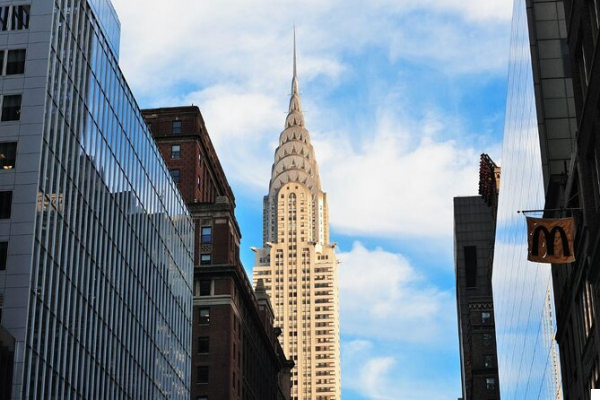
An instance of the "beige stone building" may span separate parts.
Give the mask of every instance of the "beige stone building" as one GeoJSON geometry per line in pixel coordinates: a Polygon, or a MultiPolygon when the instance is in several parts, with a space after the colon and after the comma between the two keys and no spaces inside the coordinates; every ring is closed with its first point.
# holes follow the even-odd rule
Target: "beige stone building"
{"type": "Polygon", "coordinates": [[[268,195],[264,197],[263,234],[263,249],[255,249],[256,255],[253,277],[255,286],[261,278],[272,301],[276,320],[274,325],[282,328],[282,332],[279,338],[287,356],[293,359],[296,365],[292,371],[292,400],[339,400],[341,396],[338,286],[337,281],[337,262],[334,244],[329,241],[327,194],[322,191],[315,154],[302,112],[296,72],[296,58],[294,49],[294,69],[289,113],[275,155],[268,195]]]}

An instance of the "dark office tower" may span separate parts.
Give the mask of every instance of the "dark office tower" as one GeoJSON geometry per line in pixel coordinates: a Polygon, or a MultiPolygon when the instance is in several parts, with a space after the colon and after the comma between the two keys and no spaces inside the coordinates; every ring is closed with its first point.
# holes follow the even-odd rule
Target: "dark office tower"
{"type": "Polygon", "coordinates": [[[194,247],[194,309],[192,342],[193,356],[191,376],[193,400],[271,400],[288,399],[290,395],[290,370],[293,365],[286,360],[273,327],[273,311],[263,286],[254,292],[239,258],[240,231],[235,215],[235,199],[215,151],[198,106],[143,110],[144,117],[193,217],[195,226],[194,247]]]}
{"type": "MultiPolygon", "coordinates": [[[[575,262],[567,265],[553,265],[553,271],[557,318],[557,334],[562,364],[562,375],[565,398],[590,400],[590,389],[600,389],[600,327],[598,323],[598,307],[600,300],[600,196],[599,188],[600,164],[600,67],[599,38],[600,2],[596,0],[565,0],[566,40],[570,58],[568,65],[572,71],[573,80],[574,106],[576,117],[573,129],[577,131],[574,148],[568,160],[569,169],[556,186],[547,192],[546,208],[571,208],[575,210],[560,213],[575,217],[576,224],[575,247],[575,262]]],[[[547,213],[553,217],[559,213],[547,213]]]]}
{"type": "Polygon", "coordinates": [[[497,185],[499,178],[499,169],[487,155],[482,155],[480,171],[480,196],[454,198],[454,242],[459,338],[463,395],[463,400],[500,399],[494,321],[494,310],[491,285],[492,261],[494,242],[495,210],[492,205],[497,197],[497,185]]]}
{"type": "MultiPolygon", "coordinates": [[[[0,0],[0,229],[0,354],[14,354],[11,399],[189,399],[190,382],[193,263],[193,223],[158,151],[117,63],[120,24],[109,0],[42,0],[12,1],[0,0]],[[8,346],[5,331],[14,338],[14,347],[8,346]]],[[[2,367],[0,391],[5,391],[6,370],[2,367]]]]}
{"type": "MultiPolygon", "coordinates": [[[[555,208],[548,199],[563,191],[572,170],[571,156],[576,129],[574,96],[566,44],[567,30],[563,0],[516,0],[514,4],[512,33],[510,53],[508,94],[502,160],[502,179],[499,198],[493,271],[493,289],[496,323],[499,375],[503,400],[522,399],[581,399],[567,395],[569,388],[561,381],[561,367],[565,367],[564,353],[559,357],[557,342],[564,340],[573,343],[579,338],[570,334],[568,339],[561,333],[558,310],[563,300],[554,297],[554,287],[559,283],[553,278],[551,265],[527,262],[527,231],[525,215],[533,217],[557,217],[562,213],[536,211],[555,208]]],[[[589,376],[579,375],[579,379],[587,380],[589,376]]]]}

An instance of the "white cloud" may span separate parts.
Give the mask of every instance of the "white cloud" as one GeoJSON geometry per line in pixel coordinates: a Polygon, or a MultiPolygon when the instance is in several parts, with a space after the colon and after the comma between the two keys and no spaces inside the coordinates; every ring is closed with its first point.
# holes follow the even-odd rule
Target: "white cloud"
{"type": "Polygon", "coordinates": [[[371,135],[358,138],[345,135],[325,134],[315,140],[325,190],[329,193],[331,225],[339,232],[377,236],[404,236],[439,237],[451,235],[453,218],[452,197],[460,195],[473,195],[477,193],[479,153],[464,143],[443,139],[450,127],[443,122],[444,118],[433,114],[420,120],[389,114],[379,118],[379,124],[371,135]]]}
{"type": "Polygon", "coordinates": [[[255,189],[266,187],[273,159],[273,152],[277,142],[272,139],[277,137],[275,132],[282,130],[285,116],[274,99],[258,91],[244,91],[230,85],[212,86],[205,90],[191,93],[183,98],[182,103],[187,104],[202,104],[202,113],[209,133],[229,179],[238,182],[255,189]]]}
{"type": "Polygon", "coordinates": [[[357,241],[350,252],[340,253],[339,258],[342,263],[339,270],[339,286],[341,325],[345,334],[361,337],[376,338],[414,343],[437,343],[441,346],[448,343],[448,327],[456,326],[453,294],[439,289],[425,281],[423,277],[419,275],[402,255],[387,252],[381,249],[369,250],[357,241]]]}
{"type": "Polygon", "coordinates": [[[345,390],[350,390],[360,393],[361,397],[372,400],[455,400],[460,392],[459,381],[458,377],[449,376],[444,373],[436,373],[436,367],[434,363],[426,367],[428,374],[423,374],[416,366],[418,362],[411,362],[404,354],[398,354],[394,357],[378,354],[385,351],[378,349],[376,344],[363,340],[356,340],[343,343],[343,374],[342,385],[345,390]]]}
{"type": "Polygon", "coordinates": [[[488,0],[481,2],[470,0],[382,0],[365,2],[356,0],[307,1],[300,3],[290,0],[275,2],[260,0],[247,1],[223,0],[216,2],[180,0],[168,4],[158,0],[112,0],[123,22],[122,64],[130,83],[138,95],[150,98],[161,97],[180,88],[182,84],[190,84],[200,89],[216,83],[233,82],[252,90],[260,89],[267,93],[275,93],[288,78],[290,70],[291,26],[297,22],[301,62],[299,66],[302,77],[308,82],[319,75],[335,80],[342,71],[353,68],[344,59],[345,55],[362,53],[375,48],[388,49],[393,59],[415,60],[427,63],[430,67],[456,73],[504,72],[509,47],[505,41],[511,6],[504,0],[488,0]]]}
{"type": "MultiPolygon", "coordinates": [[[[505,0],[470,1],[458,0],[382,0],[367,2],[333,0],[325,2],[315,0],[299,3],[288,0],[275,3],[264,0],[203,2],[183,0],[168,4],[155,0],[113,0],[123,23],[122,63],[126,76],[144,105],[163,106],[195,103],[201,107],[210,134],[229,179],[236,186],[257,195],[265,193],[276,139],[283,126],[286,96],[291,72],[291,25],[298,21],[299,53],[299,71],[303,84],[319,81],[319,95],[324,97],[341,82],[349,88],[365,77],[358,76],[353,62],[381,49],[393,59],[414,61],[455,74],[494,71],[504,73],[508,49],[501,45],[510,12],[505,0]]],[[[333,227],[340,231],[361,234],[430,236],[442,231],[450,232],[452,220],[450,196],[474,194],[476,190],[478,153],[459,142],[440,139],[454,122],[433,114],[422,119],[401,114],[399,106],[380,110],[375,126],[357,127],[346,121],[342,103],[327,108],[315,95],[308,104],[309,129],[313,132],[325,188],[329,192],[333,227]],[[318,119],[345,121],[338,134],[319,135],[318,119]],[[347,196],[348,187],[355,188],[352,196],[347,196]]],[[[390,93],[382,93],[368,107],[381,107],[381,103],[397,101],[390,93]]]]}

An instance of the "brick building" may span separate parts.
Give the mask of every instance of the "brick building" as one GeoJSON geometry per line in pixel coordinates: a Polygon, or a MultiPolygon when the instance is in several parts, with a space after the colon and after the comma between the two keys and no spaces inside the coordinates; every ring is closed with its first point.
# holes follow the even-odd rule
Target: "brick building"
{"type": "Polygon", "coordinates": [[[239,258],[240,230],[235,217],[235,199],[216,154],[198,106],[144,110],[143,114],[173,177],[179,188],[194,219],[195,227],[194,250],[194,307],[192,347],[192,400],[227,400],[231,399],[266,400],[290,399],[290,370],[294,364],[286,359],[277,339],[278,331],[273,328],[273,310],[262,285],[254,292],[239,258]]]}

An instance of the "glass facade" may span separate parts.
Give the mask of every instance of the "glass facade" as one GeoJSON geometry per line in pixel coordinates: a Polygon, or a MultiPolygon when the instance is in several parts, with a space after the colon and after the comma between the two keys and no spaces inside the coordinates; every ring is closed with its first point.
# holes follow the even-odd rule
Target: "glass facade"
{"type": "Polygon", "coordinates": [[[509,83],[502,160],[502,177],[500,191],[493,272],[493,287],[501,396],[502,400],[561,399],[560,366],[557,346],[554,339],[556,328],[551,270],[550,264],[538,264],[527,261],[527,233],[525,217],[517,211],[528,210],[544,209],[545,199],[532,66],[525,0],[516,0],[514,4],[512,36],[510,51],[509,83]]]}
{"type": "Polygon", "coordinates": [[[0,172],[0,189],[13,188],[12,219],[0,226],[0,241],[10,232],[6,276],[0,275],[6,306],[3,324],[18,340],[13,396],[35,399],[65,398],[130,399],[190,399],[193,256],[193,223],[142,117],[117,62],[119,24],[109,0],[31,0],[31,14],[29,38],[24,76],[15,78],[23,81],[23,106],[19,121],[1,124],[2,140],[18,141],[15,168],[0,172]],[[15,182],[14,187],[7,186],[11,176],[15,182]]]}

